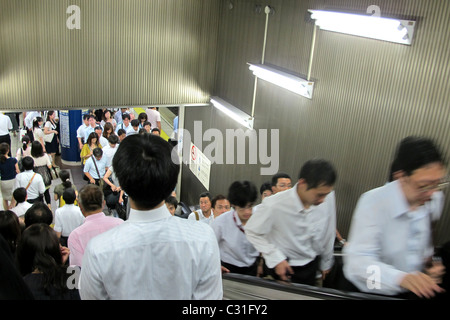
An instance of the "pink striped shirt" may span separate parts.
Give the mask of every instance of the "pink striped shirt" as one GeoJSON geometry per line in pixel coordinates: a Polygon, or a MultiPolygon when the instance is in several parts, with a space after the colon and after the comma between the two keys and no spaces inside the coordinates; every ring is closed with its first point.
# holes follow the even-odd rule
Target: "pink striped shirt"
{"type": "Polygon", "coordinates": [[[68,239],[68,246],[70,250],[70,254],[69,259],[70,265],[82,266],[82,260],[84,253],[85,248],[86,248],[89,241],[94,237],[113,228],[114,227],[124,222],[122,219],[107,216],[102,212],[101,212],[87,216],[83,224],[77,228],[72,231],[68,239]]]}

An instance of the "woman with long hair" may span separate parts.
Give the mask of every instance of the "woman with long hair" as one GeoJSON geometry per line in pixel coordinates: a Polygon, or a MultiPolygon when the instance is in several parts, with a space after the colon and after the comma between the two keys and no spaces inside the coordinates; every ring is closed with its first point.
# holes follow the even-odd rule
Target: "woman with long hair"
{"type": "Polygon", "coordinates": [[[97,147],[101,148],[101,147],[97,133],[93,132],[91,133],[90,133],[85,144],[84,144],[82,149],[80,153],[80,157],[82,161],[82,162],[83,167],[85,163],[88,158],[92,155],[92,151],[97,147]]]}
{"type": "Polygon", "coordinates": [[[38,116],[38,117],[35,118],[32,123],[32,129],[34,141],[39,141],[42,145],[44,152],[46,152],[45,146],[44,135],[44,131],[42,130],[42,126],[44,122],[43,119],[43,118],[38,116]]]}
{"type": "Polygon", "coordinates": [[[52,179],[50,171],[52,168],[51,162],[48,154],[44,153],[42,146],[38,141],[33,141],[31,149],[31,156],[34,161],[34,171],[40,174],[44,180],[45,188],[44,197],[45,201],[51,210],[51,199],[49,191],[51,184],[52,179]]]}
{"type": "Polygon", "coordinates": [[[24,135],[22,138],[21,143],[22,141],[22,146],[17,150],[16,155],[16,159],[19,161],[21,161],[23,157],[30,156],[31,156],[31,143],[30,139],[28,135],[24,135]]]}
{"type": "Polygon", "coordinates": [[[148,121],[148,115],[144,112],[143,112],[138,115],[139,125],[139,129],[145,128],[144,127],[144,123],[148,121]]]}
{"type": "Polygon", "coordinates": [[[109,123],[113,126],[113,131],[115,130],[117,123],[115,119],[113,117],[112,119],[112,114],[110,110],[106,109],[103,114],[102,120],[100,123],[101,126],[104,127],[105,127],[106,124],[109,123]]]}
{"type": "Polygon", "coordinates": [[[10,209],[10,201],[12,201],[12,196],[15,180],[16,174],[20,173],[17,159],[8,155],[10,151],[10,147],[5,141],[0,144],[0,164],[1,186],[1,190],[3,201],[3,209],[10,209]]]}
{"type": "Polygon", "coordinates": [[[70,273],[67,272],[67,267],[66,262],[69,256],[69,252],[68,248],[60,246],[59,240],[54,230],[46,224],[42,223],[37,223],[30,226],[22,232],[22,237],[17,248],[17,260],[19,268],[25,282],[28,286],[37,300],[80,300],[79,291],[68,287],[70,273]]]}
{"type": "Polygon", "coordinates": [[[57,114],[53,111],[48,111],[46,120],[44,128],[44,134],[45,148],[46,152],[50,155],[52,160],[51,164],[54,168],[57,166],[55,162],[56,153],[58,152],[59,144],[58,133],[57,128],[57,124],[55,120],[57,114]]]}
{"type": "Polygon", "coordinates": [[[19,219],[15,213],[9,210],[0,210],[0,234],[7,242],[10,250],[13,255],[15,255],[16,249],[18,244],[21,237],[21,232],[22,232],[20,224],[19,219]]]}
{"type": "MultiPolygon", "coordinates": [[[[106,122],[103,128],[102,136],[107,139],[108,139],[110,135],[115,134],[114,132],[114,128],[112,124],[108,122],[107,124],[106,122]]],[[[106,147],[103,145],[102,143],[102,147],[106,147]]]]}

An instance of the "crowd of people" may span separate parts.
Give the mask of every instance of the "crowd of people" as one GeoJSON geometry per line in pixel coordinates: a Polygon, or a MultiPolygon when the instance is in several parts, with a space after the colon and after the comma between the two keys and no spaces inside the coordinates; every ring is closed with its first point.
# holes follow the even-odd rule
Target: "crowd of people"
{"type": "MultiPolygon", "coordinates": [[[[445,297],[448,286],[448,243],[443,246],[437,259],[433,240],[434,226],[442,213],[444,198],[442,191],[448,184],[443,156],[432,140],[420,137],[406,137],[397,146],[388,183],[362,195],[356,206],[347,242],[343,240],[336,228],[336,202],[334,189],[338,175],[331,162],[323,159],[312,159],[302,164],[295,182],[287,173],[278,173],[259,187],[249,180],[233,181],[226,193],[213,196],[207,191],[199,195],[198,209],[186,213],[173,195],[181,167],[171,160],[172,145],[146,129],[140,135],[134,127],[146,126],[149,116],[139,115],[136,126],[129,113],[122,109],[118,118],[108,110],[103,111],[101,123],[94,115],[86,115],[77,133],[87,183],[78,191],[70,181],[68,171],[60,170],[61,185],[54,188],[54,199],[61,203],[54,215],[47,201],[45,179],[33,169],[37,166],[53,169],[52,157],[40,161],[44,150],[53,150],[39,140],[39,133],[31,144],[26,138],[21,153],[21,166],[8,155],[7,143],[0,143],[0,166],[3,192],[3,172],[16,172],[14,187],[5,182],[5,193],[10,190],[13,199],[0,214],[0,247],[9,264],[9,297],[50,299],[222,299],[222,274],[231,272],[280,281],[316,285],[318,278],[326,279],[335,267],[334,254],[336,240],[343,242],[344,263],[338,289],[349,290],[398,297],[445,297]],[[81,267],[80,287],[68,288],[69,266],[81,267]],[[122,204],[128,198],[128,212],[119,214],[118,206],[122,204]],[[100,136],[108,140],[108,145],[102,145],[100,136]],[[116,214],[104,214],[105,207],[116,214]]],[[[57,135],[51,125],[42,133],[57,135]]]]}

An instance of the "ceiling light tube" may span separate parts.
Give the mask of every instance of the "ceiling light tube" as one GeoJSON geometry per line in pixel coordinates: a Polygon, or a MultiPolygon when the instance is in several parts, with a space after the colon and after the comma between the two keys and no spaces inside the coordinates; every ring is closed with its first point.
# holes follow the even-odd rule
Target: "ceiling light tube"
{"type": "Polygon", "coordinates": [[[256,77],[272,83],[276,85],[284,88],[290,91],[303,96],[307,98],[312,99],[313,87],[314,83],[306,80],[299,77],[286,72],[281,71],[275,68],[260,64],[254,64],[248,63],[250,69],[256,77]]]}
{"type": "Polygon", "coordinates": [[[397,19],[385,18],[374,16],[353,14],[337,12],[317,10],[308,10],[312,13],[311,18],[315,20],[315,23],[320,29],[330,31],[364,37],[392,42],[408,45],[411,45],[412,39],[414,33],[415,21],[397,19]]]}
{"type": "Polygon", "coordinates": [[[244,112],[226,101],[218,97],[211,97],[210,101],[215,107],[242,125],[250,129],[253,129],[253,126],[254,118],[244,112]]]}

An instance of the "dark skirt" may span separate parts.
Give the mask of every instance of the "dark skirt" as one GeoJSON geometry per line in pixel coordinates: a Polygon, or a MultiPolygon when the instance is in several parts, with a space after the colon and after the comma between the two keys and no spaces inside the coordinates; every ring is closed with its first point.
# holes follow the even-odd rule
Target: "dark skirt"
{"type": "Polygon", "coordinates": [[[51,142],[45,142],[46,153],[50,154],[53,153],[57,153],[58,151],[59,146],[58,145],[58,139],[56,134],[55,133],[51,142]]]}

